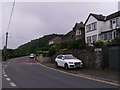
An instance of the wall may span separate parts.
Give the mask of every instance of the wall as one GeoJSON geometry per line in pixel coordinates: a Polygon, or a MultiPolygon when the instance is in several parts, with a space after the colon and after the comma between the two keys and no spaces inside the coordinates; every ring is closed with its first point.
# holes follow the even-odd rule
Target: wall
{"type": "Polygon", "coordinates": [[[102,69],[102,62],[101,64],[102,60],[102,52],[98,51],[94,51],[93,47],[92,49],[86,50],[71,50],[62,52],[58,52],[50,59],[55,60],[56,56],[60,54],[71,54],[78,58],[79,59],[81,59],[82,60],[84,64],[84,68],[98,69],[102,69]]]}
{"type": "MultiPolygon", "coordinates": [[[[90,36],[97,35],[98,38],[98,32],[99,34],[98,29],[98,24],[97,19],[96,19],[92,16],[90,16],[88,21],[87,22],[85,26],[85,40],[87,44],[87,37],[90,36]],[[92,23],[95,23],[93,22],[97,22],[97,30],[91,31],[90,32],[86,32],[86,26],[92,23]]],[[[98,40],[98,39],[97,38],[97,40],[98,40]]],[[[91,41],[92,43],[92,40],[91,41]]]]}
{"type": "Polygon", "coordinates": [[[109,69],[115,71],[119,71],[120,73],[120,46],[113,46],[108,48],[108,53],[109,65],[109,69]]]}

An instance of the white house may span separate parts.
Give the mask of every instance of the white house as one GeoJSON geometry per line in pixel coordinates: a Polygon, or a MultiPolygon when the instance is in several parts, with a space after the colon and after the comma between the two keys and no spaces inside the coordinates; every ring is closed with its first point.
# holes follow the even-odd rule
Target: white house
{"type": "Polygon", "coordinates": [[[90,43],[88,44],[96,42],[98,40],[109,41],[115,38],[116,37],[120,37],[120,11],[119,11],[117,12],[116,12],[107,16],[104,16],[100,14],[98,15],[99,14],[94,14],[90,13],[85,23],[85,39],[86,43],[90,43]]]}

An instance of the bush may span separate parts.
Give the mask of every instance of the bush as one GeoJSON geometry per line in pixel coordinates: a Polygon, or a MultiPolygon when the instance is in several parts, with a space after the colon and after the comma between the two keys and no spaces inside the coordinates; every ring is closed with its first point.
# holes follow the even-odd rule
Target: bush
{"type": "Polygon", "coordinates": [[[52,45],[49,49],[47,57],[48,55],[49,57],[54,55],[58,50],[59,52],[59,46],[57,45],[52,45]]]}
{"type": "Polygon", "coordinates": [[[99,47],[103,47],[107,45],[107,43],[101,40],[98,40],[95,44],[94,42],[94,46],[99,47]]]}

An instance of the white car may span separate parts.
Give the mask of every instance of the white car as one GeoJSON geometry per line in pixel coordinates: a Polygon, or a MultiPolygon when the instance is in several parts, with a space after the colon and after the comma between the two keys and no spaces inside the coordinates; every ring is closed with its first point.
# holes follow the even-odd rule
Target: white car
{"type": "Polygon", "coordinates": [[[64,67],[65,69],[74,68],[82,68],[83,63],[82,62],[82,61],[74,57],[74,56],[70,54],[68,55],[58,55],[55,60],[56,66],[57,67],[64,67]]]}
{"type": "Polygon", "coordinates": [[[34,58],[35,55],[34,54],[30,54],[29,58],[34,58]]]}

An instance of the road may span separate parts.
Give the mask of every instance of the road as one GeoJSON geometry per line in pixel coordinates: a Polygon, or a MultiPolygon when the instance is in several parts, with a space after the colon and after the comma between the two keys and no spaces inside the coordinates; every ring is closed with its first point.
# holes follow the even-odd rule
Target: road
{"type": "Polygon", "coordinates": [[[16,58],[12,60],[4,62],[3,65],[3,76],[2,80],[3,82],[2,87],[5,88],[117,88],[118,86],[108,84],[91,80],[90,80],[83,78],[75,76],[74,76],[64,73],[49,69],[50,68],[46,68],[38,64],[32,59],[31,59],[28,57],[19,57],[21,58],[16,58]]]}

